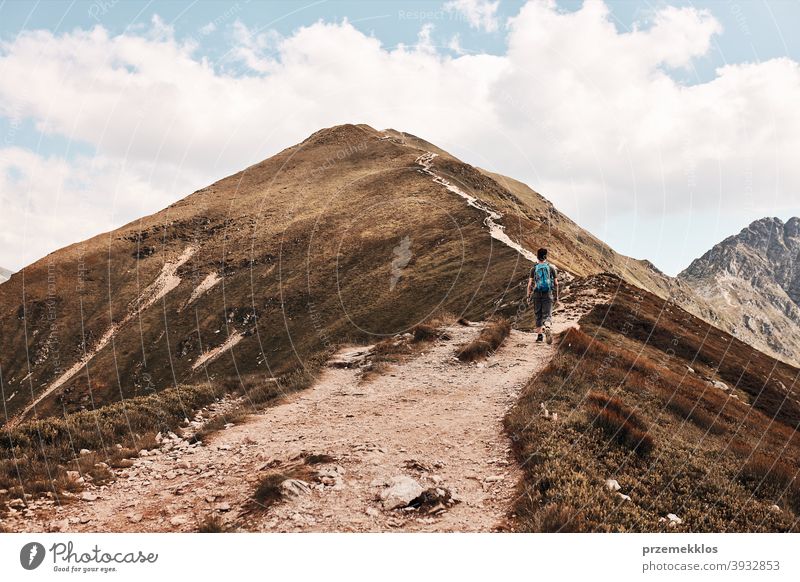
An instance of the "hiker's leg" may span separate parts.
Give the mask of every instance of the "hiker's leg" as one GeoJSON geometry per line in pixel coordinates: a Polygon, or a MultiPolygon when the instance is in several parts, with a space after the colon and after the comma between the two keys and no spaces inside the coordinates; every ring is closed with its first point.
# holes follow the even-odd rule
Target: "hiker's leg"
{"type": "Polygon", "coordinates": [[[544,329],[544,333],[548,344],[552,344],[552,310],[553,304],[552,295],[548,294],[542,299],[542,321],[544,329]]]}
{"type": "Polygon", "coordinates": [[[553,301],[552,296],[548,295],[542,299],[542,323],[545,328],[548,329],[552,328],[552,317],[553,301]]]}
{"type": "Polygon", "coordinates": [[[534,310],[535,316],[535,333],[540,334],[542,333],[543,317],[543,306],[542,299],[539,293],[535,293],[533,299],[534,310]]]}

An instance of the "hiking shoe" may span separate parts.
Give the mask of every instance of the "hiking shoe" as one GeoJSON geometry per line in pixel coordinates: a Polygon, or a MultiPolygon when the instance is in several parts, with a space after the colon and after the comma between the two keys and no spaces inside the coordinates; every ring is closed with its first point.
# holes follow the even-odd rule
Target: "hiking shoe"
{"type": "Polygon", "coordinates": [[[536,341],[536,343],[540,343],[543,342],[543,336],[542,334],[538,334],[536,341]]]}
{"type": "Polygon", "coordinates": [[[550,328],[545,328],[546,343],[551,345],[553,341],[552,332],[550,328]]]}

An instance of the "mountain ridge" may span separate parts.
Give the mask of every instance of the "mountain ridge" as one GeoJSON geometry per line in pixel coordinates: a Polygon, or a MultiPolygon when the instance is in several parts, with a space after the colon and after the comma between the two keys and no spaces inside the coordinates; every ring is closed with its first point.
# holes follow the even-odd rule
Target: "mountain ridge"
{"type": "MultiPolygon", "coordinates": [[[[155,213],[57,251],[22,269],[24,277],[14,277],[0,289],[0,344],[8,415],[44,416],[88,409],[126,398],[209,380],[236,388],[252,375],[265,382],[311,368],[337,343],[403,332],[442,308],[474,319],[521,313],[532,248],[548,246],[554,263],[568,275],[587,276],[609,271],[728,330],[737,328],[696,296],[688,282],[667,277],[647,261],[622,256],[558,211],[546,198],[517,180],[470,166],[419,137],[392,129],[379,131],[363,124],[347,124],[319,130],[299,143],[193,193],[155,213]],[[393,259],[406,236],[409,244],[401,268],[393,259]]],[[[767,351],[778,349],[761,341],[767,351]]]]}
{"type": "Polygon", "coordinates": [[[726,238],[692,263],[677,277],[690,285],[719,313],[733,323],[733,332],[760,349],[777,353],[785,359],[796,361],[800,348],[800,246],[800,218],[794,217],[785,222],[778,217],[768,217],[755,221],[736,234],[726,238]]]}
{"type": "Polygon", "coordinates": [[[8,438],[0,441],[0,528],[58,530],[92,529],[162,531],[207,529],[340,530],[357,518],[361,529],[491,530],[504,515],[502,528],[531,531],[792,531],[800,508],[798,368],[778,361],[725,331],[734,319],[694,292],[695,283],[669,278],[647,262],[619,255],[522,182],[470,166],[414,135],[360,125],[332,127],[124,227],[63,248],[29,266],[0,287],[0,369],[8,438]],[[525,290],[534,248],[549,247],[563,282],[554,344],[537,344],[525,290]],[[426,515],[375,504],[392,486],[411,477],[435,493],[426,515]],[[52,507],[63,499],[78,502],[56,519],[52,507]],[[253,522],[253,502],[276,495],[275,507],[260,507],[253,522]],[[469,351],[486,359],[466,364],[457,356],[469,351]],[[165,487],[179,497],[164,504],[165,487]]]}

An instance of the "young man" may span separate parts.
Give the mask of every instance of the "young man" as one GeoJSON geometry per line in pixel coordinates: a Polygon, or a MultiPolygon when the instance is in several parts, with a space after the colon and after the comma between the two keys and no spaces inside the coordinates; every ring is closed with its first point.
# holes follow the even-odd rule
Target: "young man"
{"type": "Polygon", "coordinates": [[[543,329],[548,344],[552,344],[552,311],[554,304],[558,302],[558,285],[556,268],[547,262],[547,249],[541,247],[537,252],[538,263],[531,270],[527,288],[527,300],[530,305],[532,296],[536,322],[537,344],[543,341],[543,329]]]}

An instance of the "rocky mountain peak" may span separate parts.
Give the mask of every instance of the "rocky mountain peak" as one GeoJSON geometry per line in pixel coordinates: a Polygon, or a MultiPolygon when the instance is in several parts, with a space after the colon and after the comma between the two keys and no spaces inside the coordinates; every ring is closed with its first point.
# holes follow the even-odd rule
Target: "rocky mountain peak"
{"type": "Polygon", "coordinates": [[[727,238],[691,264],[679,277],[712,303],[717,302],[719,310],[725,311],[742,322],[736,331],[755,345],[760,345],[758,335],[766,338],[769,348],[792,360],[798,346],[789,337],[796,337],[800,318],[800,218],[794,217],[784,223],[780,218],[770,217],[755,221],[738,234],[727,238]]]}

